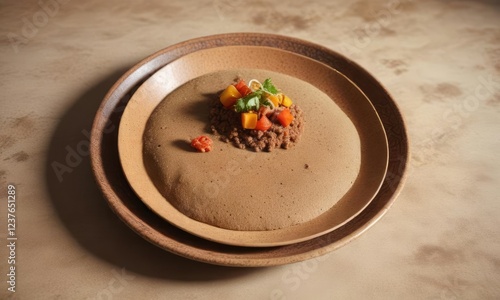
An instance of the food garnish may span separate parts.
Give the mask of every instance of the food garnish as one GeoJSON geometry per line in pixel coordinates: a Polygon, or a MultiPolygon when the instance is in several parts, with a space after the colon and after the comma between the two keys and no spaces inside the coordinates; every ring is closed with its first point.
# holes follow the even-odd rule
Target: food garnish
{"type": "Polygon", "coordinates": [[[199,152],[207,152],[211,151],[212,147],[212,140],[208,137],[203,135],[193,139],[191,142],[191,146],[197,150],[199,152]]]}
{"type": "Polygon", "coordinates": [[[224,107],[229,108],[233,108],[236,113],[241,113],[241,124],[244,129],[254,129],[262,131],[268,130],[272,124],[268,117],[275,113],[276,118],[283,127],[287,127],[292,122],[294,118],[288,110],[287,114],[283,108],[289,108],[293,103],[290,97],[282,93],[275,87],[270,78],[268,78],[262,83],[255,79],[250,80],[248,86],[242,78],[236,83],[228,86],[220,95],[220,100],[224,107]],[[260,108],[267,107],[264,114],[260,108]]]}

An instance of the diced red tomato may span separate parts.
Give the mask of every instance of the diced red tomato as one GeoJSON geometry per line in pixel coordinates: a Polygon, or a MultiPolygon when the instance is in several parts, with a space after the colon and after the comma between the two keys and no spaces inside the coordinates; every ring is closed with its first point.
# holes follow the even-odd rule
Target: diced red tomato
{"type": "Polygon", "coordinates": [[[259,116],[267,116],[271,111],[271,109],[267,106],[262,106],[260,107],[258,112],[259,116]]]}
{"type": "Polygon", "coordinates": [[[262,115],[260,119],[257,122],[255,128],[257,130],[263,131],[267,131],[272,125],[272,122],[264,115],[262,115]]]}
{"type": "Polygon", "coordinates": [[[203,135],[196,138],[191,141],[191,146],[200,152],[207,152],[211,151],[212,147],[212,140],[208,137],[203,135]]]}
{"type": "Polygon", "coordinates": [[[241,79],[234,85],[238,91],[239,91],[242,96],[245,96],[253,92],[252,91],[246,84],[245,81],[241,79]]]}
{"type": "Polygon", "coordinates": [[[287,108],[278,114],[277,118],[280,123],[283,127],[286,127],[290,125],[290,124],[294,119],[293,115],[291,114],[289,109],[287,108]]]}

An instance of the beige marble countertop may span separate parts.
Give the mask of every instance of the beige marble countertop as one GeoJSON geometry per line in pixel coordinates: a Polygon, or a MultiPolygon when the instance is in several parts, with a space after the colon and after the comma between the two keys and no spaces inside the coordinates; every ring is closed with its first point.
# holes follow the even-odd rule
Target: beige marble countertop
{"type": "Polygon", "coordinates": [[[500,6],[498,1],[413,1],[409,0],[345,1],[244,1],[240,0],[178,1],[109,1],[29,0],[0,2],[0,84],[1,88],[0,143],[0,299],[500,299],[500,120],[500,6]],[[405,115],[412,144],[412,158],[409,178],[397,201],[382,219],[358,239],[320,259],[269,268],[229,268],[209,265],[184,259],[153,246],[131,231],[111,212],[95,184],[90,167],[86,141],[97,107],[111,85],[130,67],[153,52],[190,38],[220,33],[242,31],[276,33],[304,39],[343,53],[367,69],[391,92],[405,115]],[[9,251],[7,236],[7,184],[16,186],[16,293],[8,291],[9,251]],[[50,165],[78,147],[82,154],[59,180],[50,165]]]}

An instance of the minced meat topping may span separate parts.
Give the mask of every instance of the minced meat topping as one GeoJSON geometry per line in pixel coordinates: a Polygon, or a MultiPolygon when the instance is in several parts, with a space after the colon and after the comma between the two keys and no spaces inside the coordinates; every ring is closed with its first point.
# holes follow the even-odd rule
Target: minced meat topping
{"type": "Polygon", "coordinates": [[[276,148],[288,149],[298,141],[304,129],[304,122],[303,111],[287,96],[276,89],[269,78],[262,83],[254,79],[247,84],[241,79],[234,84],[228,86],[220,95],[219,99],[214,99],[210,108],[210,119],[212,131],[224,141],[229,142],[242,149],[249,148],[258,151],[271,151],[276,148]]]}

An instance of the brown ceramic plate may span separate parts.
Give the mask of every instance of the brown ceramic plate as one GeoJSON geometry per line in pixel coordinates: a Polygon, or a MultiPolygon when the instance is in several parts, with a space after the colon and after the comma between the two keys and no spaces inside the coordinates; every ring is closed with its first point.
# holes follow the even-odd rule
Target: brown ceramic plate
{"type": "Polygon", "coordinates": [[[132,97],[123,114],[119,129],[118,147],[123,169],[130,184],[143,202],[161,217],[184,230],[201,237],[224,244],[257,247],[285,245],[300,242],[330,232],[353,218],[364,209],[378,192],[386,173],[388,157],[387,140],[383,126],[371,102],[348,78],[329,66],[297,53],[271,47],[249,46],[220,46],[190,53],[166,65],[147,80],[132,97]],[[270,77],[304,110],[306,128],[298,144],[290,149],[252,154],[225,143],[216,143],[212,152],[201,155],[182,146],[195,137],[206,133],[209,111],[208,102],[237,76],[263,79],[270,77]],[[207,174],[223,171],[229,161],[243,170],[226,178],[232,182],[218,186],[216,196],[203,187],[212,180],[207,174]],[[172,186],[170,194],[166,186],[172,186]]]}
{"type": "Polygon", "coordinates": [[[212,36],[196,39],[172,46],[152,55],[139,63],[126,73],[110,90],[97,113],[92,132],[91,147],[92,163],[97,182],[104,194],[110,206],[120,218],[136,232],[150,242],[166,250],[188,258],[214,264],[233,266],[265,266],[285,264],[312,258],[336,249],[344,245],[364,232],[383,216],[395,200],[401,189],[406,178],[409,147],[405,125],[397,106],[382,86],[366,71],[348,59],[327,48],[297,39],[274,35],[245,33],[212,36]],[[203,239],[179,229],[154,213],[137,197],[124,176],[118,156],[118,132],[114,130],[110,131],[110,124],[119,124],[125,106],[137,88],[153,74],[166,65],[186,55],[200,50],[234,45],[270,47],[296,53],[325,64],[337,70],[356,85],[372,103],[378,113],[386,132],[389,148],[388,170],[380,190],[366,208],[354,218],[336,230],[306,241],[278,247],[241,247],[222,244],[203,239]]]}

